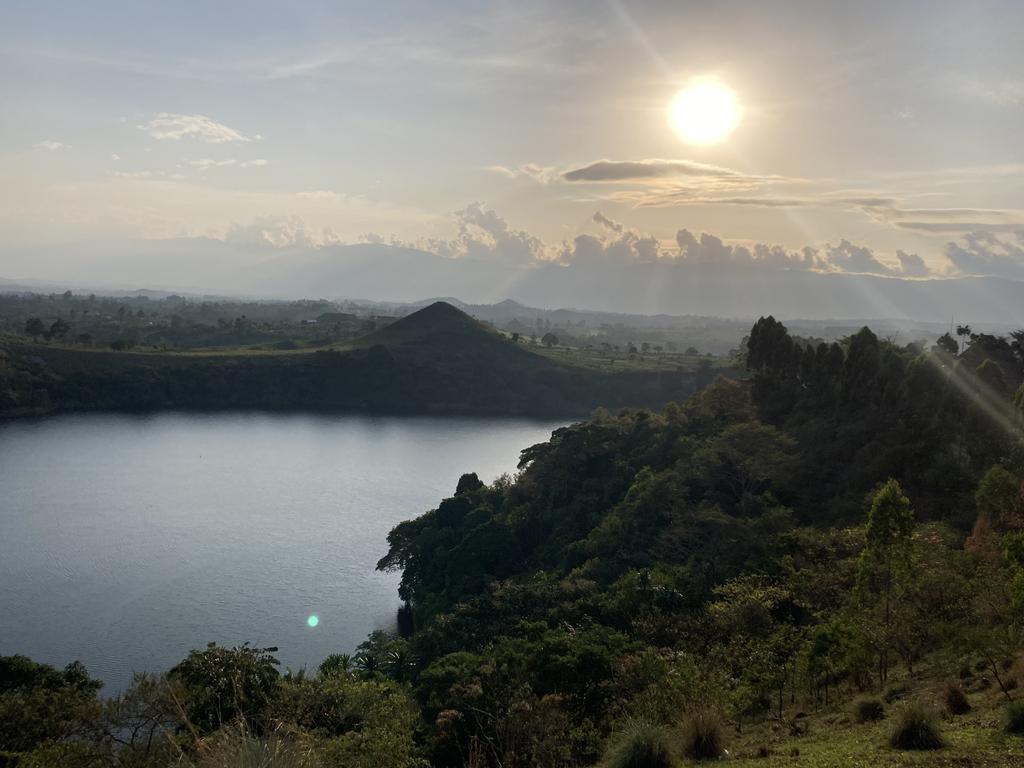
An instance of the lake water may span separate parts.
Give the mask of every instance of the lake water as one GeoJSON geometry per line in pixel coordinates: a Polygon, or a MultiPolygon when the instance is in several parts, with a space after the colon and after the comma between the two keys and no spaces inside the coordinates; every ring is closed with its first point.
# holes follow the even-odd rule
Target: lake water
{"type": "Polygon", "coordinates": [[[124,687],[134,670],[162,671],[205,643],[276,645],[282,665],[315,667],[329,652],[351,652],[374,628],[394,628],[398,575],[376,573],[374,564],[386,551],[386,534],[396,523],[419,515],[453,493],[460,474],[475,470],[485,482],[515,469],[520,449],[547,439],[556,423],[512,420],[256,414],[214,415],[163,414],[150,416],[74,415],[0,425],[0,654],[20,653],[57,666],[78,659],[113,692],[124,687]],[[320,623],[311,629],[306,620],[315,613],[320,623]]]}

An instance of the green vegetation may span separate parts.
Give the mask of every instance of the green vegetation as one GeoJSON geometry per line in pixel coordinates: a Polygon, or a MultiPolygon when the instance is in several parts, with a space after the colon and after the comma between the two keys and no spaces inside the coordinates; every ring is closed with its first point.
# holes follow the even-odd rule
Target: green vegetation
{"type": "Polygon", "coordinates": [[[933,709],[919,702],[912,702],[901,709],[897,714],[897,718],[890,739],[890,743],[894,748],[908,750],[927,750],[940,749],[946,744],[940,732],[938,713],[933,709]]]}
{"type": "MultiPolygon", "coordinates": [[[[35,709],[31,739],[0,744],[20,768],[53,753],[67,765],[228,765],[253,757],[267,765],[430,765],[445,768],[684,765],[715,756],[735,766],[998,766],[1024,763],[1019,696],[1024,680],[1024,459],[1021,346],[979,335],[925,350],[881,341],[867,328],[836,344],[808,343],[768,317],[754,325],[746,352],[751,381],[719,378],[703,391],[661,410],[597,411],[589,421],[556,431],[549,442],[524,449],[518,474],[487,485],[468,473],[436,508],[393,528],[378,568],[401,572],[402,635],[375,633],[351,656],[332,654],[314,675],[278,671],[272,649],[210,647],[189,657],[163,677],[143,677],[122,699],[102,703],[88,684],[47,669],[30,676],[62,692],[54,709],[35,709]],[[102,735],[121,732],[128,722],[141,724],[139,741],[118,745],[102,735]]],[[[367,341],[396,354],[422,355],[422,340],[475,328],[440,308],[412,324],[396,322],[367,341]]],[[[22,686],[2,689],[7,712],[34,697],[22,686]]],[[[478,345],[504,355],[508,342],[494,336],[478,345]]]]}
{"type": "Polygon", "coordinates": [[[876,722],[885,718],[885,707],[882,701],[875,697],[860,697],[854,701],[852,709],[852,715],[855,722],[860,723],[876,722]]]}
{"type": "Polygon", "coordinates": [[[532,352],[445,303],[437,303],[340,347],[315,350],[143,351],[84,348],[12,337],[0,338],[0,417],[80,410],[147,411],[169,409],[237,409],[339,411],[428,414],[437,413],[558,416],[586,414],[598,406],[659,406],[692,393],[700,378],[685,371],[648,369],[609,373],[580,368],[532,352]]]}

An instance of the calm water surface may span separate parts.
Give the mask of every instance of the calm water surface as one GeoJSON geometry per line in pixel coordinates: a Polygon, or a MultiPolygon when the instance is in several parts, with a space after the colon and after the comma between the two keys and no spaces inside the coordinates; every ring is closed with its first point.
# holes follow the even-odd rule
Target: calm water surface
{"type": "Polygon", "coordinates": [[[530,421],[301,415],[161,415],[154,416],[82,415],[0,425],[0,654],[20,653],[60,666],[78,658],[113,691],[123,688],[134,670],[161,671],[205,643],[276,645],[283,665],[313,667],[330,652],[350,652],[372,629],[394,627],[397,575],[375,573],[375,562],[386,552],[386,535],[395,523],[422,513],[453,492],[461,472],[476,471],[485,482],[515,469],[520,449],[544,440],[558,424],[530,421]],[[315,629],[306,625],[311,613],[321,620],[315,629]]]}

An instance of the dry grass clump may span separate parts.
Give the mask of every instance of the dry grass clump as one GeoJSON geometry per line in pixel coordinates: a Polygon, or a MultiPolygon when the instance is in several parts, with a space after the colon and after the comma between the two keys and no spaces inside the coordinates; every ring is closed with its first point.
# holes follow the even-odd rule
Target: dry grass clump
{"type": "Polygon", "coordinates": [[[920,702],[912,702],[903,708],[900,712],[890,737],[890,745],[896,749],[911,750],[930,750],[942,748],[945,743],[939,728],[939,719],[936,711],[920,702]]]}
{"type": "Polygon", "coordinates": [[[694,760],[715,759],[719,758],[724,750],[724,742],[722,722],[721,716],[715,710],[700,710],[690,714],[684,722],[682,736],[682,748],[684,755],[694,760]]]}
{"type": "Polygon", "coordinates": [[[665,728],[645,720],[631,720],[623,727],[606,753],[601,763],[602,768],[671,768],[676,764],[675,753],[672,742],[665,728]]]}
{"type": "Polygon", "coordinates": [[[885,715],[885,707],[883,703],[880,699],[872,697],[864,697],[858,699],[853,703],[852,710],[852,716],[855,722],[860,723],[875,722],[884,719],[885,715]]]}
{"type": "Polygon", "coordinates": [[[945,710],[951,715],[961,715],[970,712],[972,708],[962,687],[956,682],[950,681],[945,684],[942,693],[942,700],[945,710]]]}

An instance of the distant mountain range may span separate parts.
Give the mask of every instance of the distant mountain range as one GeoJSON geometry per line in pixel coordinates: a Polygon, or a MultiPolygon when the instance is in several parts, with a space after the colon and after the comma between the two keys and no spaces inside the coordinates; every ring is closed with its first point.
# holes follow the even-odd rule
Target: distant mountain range
{"type": "Polygon", "coordinates": [[[787,318],[842,320],[888,318],[948,324],[951,320],[1017,326],[1024,324],[1024,283],[1003,278],[969,277],[918,280],[839,273],[823,273],[703,264],[660,263],[544,265],[515,265],[494,260],[445,258],[416,249],[384,244],[366,244],[277,249],[242,246],[211,239],[191,238],[126,244],[77,246],[74,255],[61,248],[20,251],[8,249],[0,254],[3,276],[23,285],[43,280],[50,286],[100,286],[270,298],[354,298],[403,303],[420,301],[426,296],[454,296],[474,304],[494,304],[508,298],[529,305],[551,309],[562,307],[644,315],[697,315],[713,317],[754,318],[765,313],[787,318]]]}

